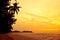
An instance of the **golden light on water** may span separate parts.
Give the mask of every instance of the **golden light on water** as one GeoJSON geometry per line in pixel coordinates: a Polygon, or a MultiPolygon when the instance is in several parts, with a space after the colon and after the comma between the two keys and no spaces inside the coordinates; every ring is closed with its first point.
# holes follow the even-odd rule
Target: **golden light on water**
{"type": "Polygon", "coordinates": [[[16,0],[20,3],[19,4],[22,8],[20,10],[19,14],[17,15],[16,16],[17,19],[16,24],[12,25],[14,26],[14,30],[31,30],[35,32],[46,31],[59,31],[60,29],[60,0],[16,0]]]}

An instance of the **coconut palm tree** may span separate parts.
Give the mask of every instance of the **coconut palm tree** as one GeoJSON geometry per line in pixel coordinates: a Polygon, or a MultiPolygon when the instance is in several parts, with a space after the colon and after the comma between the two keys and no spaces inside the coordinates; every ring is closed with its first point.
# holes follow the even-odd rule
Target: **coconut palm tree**
{"type": "Polygon", "coordinates": [[[19,8],[21,8],[16,5],[19,5],[15,2],[12,7],[11,5],[10,7],[10,5],[9,1],[12,1],[10,0],[0,0],[0,33],[7,33],[11,31],[12,28],[13,30],[12,25],[15,23],[16,19],[14,17],[15,11],[18,15],[19,8]]]}
{"type": "MultiPolygon", "coordinates": [[[[14,5],[9,7],[9,12],[11,12],[15,13],[15,11],[18,15],[19,8],[22,8],[18,6],[17,7],[18,3],[16,2],[13,4],[14,5]]],[[[15,1],[16,1],[17,0],[15,0],[15,1]]]]}

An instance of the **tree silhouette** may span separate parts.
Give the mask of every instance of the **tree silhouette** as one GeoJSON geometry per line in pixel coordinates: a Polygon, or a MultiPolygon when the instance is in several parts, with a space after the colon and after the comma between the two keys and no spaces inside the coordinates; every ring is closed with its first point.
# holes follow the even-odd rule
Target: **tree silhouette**
{"type": "Polygon", "coordinates": [[[19,8],[21,7],[16,6],[19,4],[16,2],[12,5],[14,6],[10,6],[10,3],[8,3],[12,0],[0,0],[0,33],[6,33],[11,32],[11,29],[13,29],[12,26],[15,22],[16,20],[14,17],[15,11],[18,15],[19,8]]]}

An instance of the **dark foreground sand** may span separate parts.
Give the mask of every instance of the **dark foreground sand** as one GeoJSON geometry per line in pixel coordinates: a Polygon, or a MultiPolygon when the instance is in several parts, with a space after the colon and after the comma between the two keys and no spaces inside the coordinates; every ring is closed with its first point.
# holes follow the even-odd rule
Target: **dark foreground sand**
{"type": "Polygon", "coordinates": [[[33,38],[32,37],[28,37],[19,35],[11,34],[0,34],[0,40],[37,40],[33,38]]]}
{"type": "Polygon", "coordinates": [[[6,34],[0,34],[0,40],[12,40],[14,39],[6,34]]]}
{"type": "Polygon", "coordinates": [[[9,33],[7,34],[0,34],[0,40],[60,40],[60,34],[52,34],[48,33],[50,34],[41,33],[37,34],[33,33],[29,34],[31,33],[9,33]]]}

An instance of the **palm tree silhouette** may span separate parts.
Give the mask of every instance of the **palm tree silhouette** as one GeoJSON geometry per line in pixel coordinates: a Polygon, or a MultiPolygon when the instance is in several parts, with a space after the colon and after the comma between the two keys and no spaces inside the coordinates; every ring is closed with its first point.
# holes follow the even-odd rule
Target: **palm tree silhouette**
{"type": "Polygon", "coordinates": [[[16,2],[13,4],[14,5],[9,7],[9,12],[11,12],[15,13],[15,11],[18,15],[19,8],[22,8],[16,5],[18,5],[17,1],[15,0],[16,2]]]}
{"type": "MultiPolygon", "coordinates": [[[[12,1],[10,0],[0,0],[0,6],[1,4],[0,9],[0,33],[6,33],[11,32],[11,29],[13,29],[12,26],[15,22],[16,20],[14,17],[15,11],[18,15],[19,8],[21,7],[19,7],[17,2],[13,3],[13,7],[12,5],[11,7],[9,1],[12,1]]],[[[16,1],[17,0],[15,0],[15,1],[16,1]]]]}

